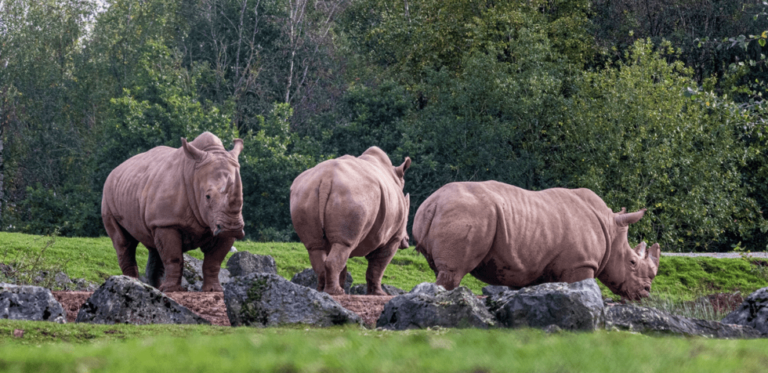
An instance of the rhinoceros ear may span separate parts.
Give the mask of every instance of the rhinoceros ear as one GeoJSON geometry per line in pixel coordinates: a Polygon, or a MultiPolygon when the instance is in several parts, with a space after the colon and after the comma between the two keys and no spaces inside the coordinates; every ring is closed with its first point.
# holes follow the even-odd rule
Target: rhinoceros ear
{"type": "Polygon", "coordinates": [[[394,169],[396,173],[399,178],[403,178],[404,176],[405,171],[409,168],[411,164],[411,160],[410,157],[405,157],[405,161],[399,166],[394,169]]]}
{"type": "Polygon", "coordinates": [[[185,152],[185,154],[196,162],[199,162],[203,160],[207,154],[207,153],[203,151],[198,149],[192,145],[187,142],[186,138],[181,138],[182,146],[185,152]]]}
{"type": "Polygon", "coordinates": [[[658,269],[660,258],[660,247],[658,243],[654,243],[649,250],[649,256],[652,261],[658,269]]]}
{"type": "Polygon", "coordinates": [[[410,196],[408,192],[405,197],[406,201],[406,205],[408,211],[410,207],[410,196]]]}
{"type": "Polygon", "coordinates": [[[228,152],[236,159],[238,158],[240,153],[244,146],[243,144],[243,140],[241,139],[235,139],[233,140],[234,146],[233,144],[233,149],[228,152]]]}
{"type": "Polygon", "coordinates": [[[640,210],[632,213],[619,213],[614,215],[614,219],[617,225],[620,226],[625,227],[638,221],[643,217],[647,209],[644,208],[640,210]]]}

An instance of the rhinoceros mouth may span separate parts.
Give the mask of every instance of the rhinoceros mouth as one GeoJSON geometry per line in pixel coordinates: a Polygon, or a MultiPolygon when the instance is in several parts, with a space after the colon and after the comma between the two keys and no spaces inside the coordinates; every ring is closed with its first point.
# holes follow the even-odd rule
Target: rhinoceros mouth
{"type": "Polygon", "coordinates": [[[238,217],[233,219],[224,217],[222,218],[216,219],[216,223],[212,226],[213,236],[219,236],[234,237],[239,239],[244,237],[244,222],[242,218],[238,217]]]}

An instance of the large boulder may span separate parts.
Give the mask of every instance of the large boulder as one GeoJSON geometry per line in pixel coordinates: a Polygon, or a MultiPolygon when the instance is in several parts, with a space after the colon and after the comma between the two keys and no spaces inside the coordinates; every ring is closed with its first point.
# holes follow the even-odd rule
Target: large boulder
{"type": "Polygon", "coordinates": [[[253,273],[268,273],[277,274],[277,269],[275,260],[270,256],[257,255],[246,251],[234,253],[227,262],[227,268],[229,271],[230,276],[244,276],[253,273]]]}
{"type": "Polygon", "coordinates": [[[569,284],[561,282],[557,283],[546,283],[521,289],[511,296],[510,300],[497,309],[496,316],[502,326],[515,328],[520,327],[546,328],[551,325],[555,325],[564,330],[579,330],[586,331],[595,330],[601,327],[603,320],[604,306],[599,287],[593,278],[569,284]]]}
{"type": "Polygon", "coordinates": [[[377,327],[396,330],[419,329],[436,326],[458,328],[485,328],[494,327],[496,323],[493,317],[486,309],[483,304],[468,288],[461,286],[451,291],[447,291],[440,286],[425,283],[419,285],[410,292],[393,298],[385,305],[384,309],[377,322],[377,327]]]}
{"type": "Polygon", "coordinates": [[[224,299],[227,309],[227,314],[232,326],[255,326],[260,327],[299,324],[323,327],[342,324],[361,323],[360,316],[344,308],[329,295],[288,281],[278,275],[263,273],[253,273],[248,275],[234,277],[231,282],[224,285],[224,299]]]}
{"type": "MultiPolygon", "coordinates": [[[[317,275],[311,267],[295,274],[290,281],[296,284],[311,288],[312,289],[317,289],[318,281],[317,275]]],[[[349,272],[347,272],[346,279],[342,287],[343,287],[345,293],[350,295],[350,289],[353,282],[353,278],[349,272]]]]}
{"type": "Polygon", "coordinates": [[[761,336],[758,331],[749,326],[739,325],[731,325],[721,322],[688,318],[671,314],[652,308],[642,307],[629,304],[623,304],[607,307],[605,314],[605,326],[607,330],[623,330],[647,334],[660,335],[702,336],[712,338],[755,338],[761,336]]]}
{"type": "Polygon", "coordinates": [[[76,322],[84,322],[98,324],[115,324],[126,323],[139,325],[152,324],[211,324],[206,320],[184,307],[155,288],[131,277],[121,275],[108,278],[105,283],[101,285],[81,307],[76,318],[76,322]]]}
{"type": "Polygon", "coordinates": [[[517,295],[518,291],[516,290],[512,290],[504,286],[505,290],[491,292],[486,290],[487,287],[483,289],[484,295],[486,295],[485,304],[490,313],[495,315],[500,309],[517,295]]]}
{"type": "MultiPolygon", "coordinates": [[[[367,284],[355,284],[350,287],[348,294],[353,295],[367,295],[367,284]]],[[[394,286],[386,284],[381,285],[383,291],[388,295],[395,296],[400,295],[405,293],[405,291],[394,286]]]]}
{"type": "Polygon", "coordinates": [[[0,319],[43,321],[52,321],[60,323],[66,323],[66,314],[63,307],[54,297],[50,290],[36,286],[22,286],[4,283],[0,283],[0,319]]]}
{"type": "MultiPolygon", "coordinates": [[[[203,284],[203,261],[187,254],[183,254],[184,263],[182,277],[182,287],[188,291],[201,291],[203,284]]],[[[222,268],[219,272],[218,278],[221,285],[230,281],[230,272],[226,269],[222,268]]]]}
{"type": "Polygon", "coordinates": [[[768,336],[768,287],[764,287],[754,292],[747,297],[740,307],[730,313],[722,319],[722,323],[749,326],[757,330],[765,336],[768,336]]]}

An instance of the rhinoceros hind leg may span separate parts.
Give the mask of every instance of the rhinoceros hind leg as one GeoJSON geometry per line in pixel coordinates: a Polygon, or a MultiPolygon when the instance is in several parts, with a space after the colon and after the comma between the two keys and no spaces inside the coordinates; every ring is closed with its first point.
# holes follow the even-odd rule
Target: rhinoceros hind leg
{"type": "Polygon", "coordinates": [[[113,243],[118,258],[118,262],[123,275],[138,278],[138,267],[135,256],[138,241],[132,236],[121,226],[111,214],[105,214],[103,218],[104,225],[107,232],[113,243]]]}
{"type": "Polygon", "coordinates": [[[183,267],[182,244],[181,235],[178,230],[170,228],[157,228],[154,233],[155,245],[162,260],[165,271],[165,277],[163,282],[158,289],[164,292],[169,292],[186,291],[181,285],[181,279],[183,267]]]}
{"type": "Polygon", "coordinates": [[[221,268],[221,264],[235,241],[235,238],[221,238],[215,242],[211,250],[204,250],[203,271],[203,283],[201,291],[206,292],[221,292],[223,289],[219,281],[219,273],[221,268]]]}
{"type": "Polygon", "coordinates": [[[317,249],[309,249],[308,251],[311,264],[314,271],[317,276],[318,280],[317,288],[316,290],[320,292],[324,291],[326,282],[325,279],[325,261],[327,257],[327,252],[324,247],[317,249]]]}
{"type": "Polygon", "coordinates": [[[351,246],[346,245],[339,243],[333,243],[330,252],[325,261],[325,292],[332,295],[343,295],[344,291],[339,282],[339,277],[346,264],[349,257],[353,249],[351,246]]]}
{"type": "Polygon", "coordinates": [[[164,267],[160,256],[156,248],[148,248],[149,254],[145,272],[149,285],[150,285],[156,288],[160,286],[161,281],[163,280],[164,274],[164,267]]]}
{"type": "Polygon", "coordinates": [[[385,246],[374,251],[365,256],[368,261],[368,267],[366,272],[367,294],[370,295],[375,295],[384,296],[388,294],[381,289],[381,282],[383,277],[384,271],[395,255],[397,251],[397,242],[396,244],[385,246]]]}

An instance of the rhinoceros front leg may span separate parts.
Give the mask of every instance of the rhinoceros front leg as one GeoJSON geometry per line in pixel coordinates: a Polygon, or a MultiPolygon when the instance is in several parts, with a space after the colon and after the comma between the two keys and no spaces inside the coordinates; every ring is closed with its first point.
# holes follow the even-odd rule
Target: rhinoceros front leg
{"type": "Polygon", "coordinates": [[[157,250],[160,255],[165,271],[165,277],[163,282],[158,289],[164,292],[186,291],[181,285],[181,279],[183,267],[182,244],[181,235],[178,230],[169,228],[159,228],[154,231],[155,245],[157,250]]]}
{"type": "Polygon", "coordinates": [[[338,243],[334,243],[325,261],[325,292],[332,295],[343,295],[344,291],[339,282],[339,278],[343,269],[346,267],[346,263],[352,251],[353,247],[338,243]]]}
{"type": "Polygon", "coordinates": [[[209,249],[204,251],[203,270],[203,283],[201,291],[206,292],[221,292],[223,289],[218,278],[221,267],[221,264],[235,241],[235,238],[220,238],[214,242],[213,246],[209,249]]]}
{"type": "Polygon", "coordinates": [[[368,261],[368,265],[366,273],[367,295],[374,295],[383,296],[388,294],[382,290],[381,283],[385,269],[397,252],[399,242],[395,242],[394,244],[389,244],[376,250],[365,256],[368,261]]]}

